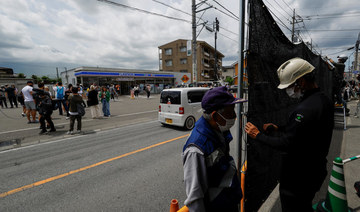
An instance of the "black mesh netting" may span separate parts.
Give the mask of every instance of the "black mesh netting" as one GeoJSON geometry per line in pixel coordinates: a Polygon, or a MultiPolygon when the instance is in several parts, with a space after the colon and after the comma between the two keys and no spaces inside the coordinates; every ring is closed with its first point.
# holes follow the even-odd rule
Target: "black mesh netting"
{"type": "MultiPolygon", "coordinates": [[[[289,98],[284,90],[277,89],[279,82],[277,75],[277,70],[280,65],[291,58],[298,57],[305,59],[315,66],[317,83],[324,92],[331,98],[333,98],[333,89],[337,89],[339,83],[342,79],[342,73],[337,73],[336,69],[331,70],[328,64],[319,56],[310,51],[304,43],[296,44],[291,43],[278,26],[264,4],[261,0],[249,0],[250,6],[249,35],[249,47],[247,55],[248,66],[247,68],[249,84],[249,98],[248,121],[254,123],[261,130],[264,123],[273,123],[282,126],[286,124],[288,114],[291,109],[297,102],[289,98]]],[[[268,196],[276,185],[278,180],[281,163],[280,152],[253,141],[249,137],[248,146],[248,167],[246,179],[245,196],[246,198],[245,203],[246,211],[257,211],[263,202],[268,196]]],[[[298,167],[300,172],[303,167],[298,167]]]]}

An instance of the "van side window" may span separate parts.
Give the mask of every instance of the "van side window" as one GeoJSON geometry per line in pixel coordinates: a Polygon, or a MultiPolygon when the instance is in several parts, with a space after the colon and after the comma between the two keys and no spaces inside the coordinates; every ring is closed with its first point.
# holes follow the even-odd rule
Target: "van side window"
{"type": "Polygon", "coordinates": [[[194,103],[201,102],[203,97],[207,90],[203,91],[189,91],[188,94],[188,102],[190,103],[194,103]]]}
{"type": "Polygon", "coordinates": [[[181,104],[181,92],[179,91],[163,91],[161,94],[160,99],[160,103],[167,104],[181,104]]]}

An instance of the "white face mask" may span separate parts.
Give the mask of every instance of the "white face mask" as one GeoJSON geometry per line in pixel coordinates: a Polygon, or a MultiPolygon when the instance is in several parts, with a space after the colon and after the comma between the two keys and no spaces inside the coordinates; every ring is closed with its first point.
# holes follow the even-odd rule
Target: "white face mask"
{"type": "Polygon", "coordinates": [[[235,118],[233,119],[227,119],[223,117],[220,113],[218,113],[226,122],[224,126],[223,126],[216,122],[218,126],[220,131],[223,132],[229,131],[232,126],[234,126],[235,122],[235,118]]]}
{"type": "Polygon", "coordinates": [[[295,86],[294,86],[290,88],[286,88],[286,92],[290,98],[294,98],[298,99],[302,97],[302,94],[300,90],[296,92],[295,91],[295,86]]]}

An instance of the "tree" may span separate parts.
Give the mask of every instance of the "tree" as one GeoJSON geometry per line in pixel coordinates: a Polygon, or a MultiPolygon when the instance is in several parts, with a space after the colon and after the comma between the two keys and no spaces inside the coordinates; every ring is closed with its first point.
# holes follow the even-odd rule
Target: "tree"
{"type": "Polygon", "coordinates": [[[42,76],[41,78],[44,84],[48,84],[51,83],[51,79],[50,78],[46,76],[42,76]]]}
{"type": "Polygon", "coordinates": [[[23,73],[19,73],[18,76],[18,78],[26,78],[24,74],[23,73]]]}
{"type": "Polygon", "coordinates": [[[233,85],[234,81],[234,78],[230,76],[226,76],[225,82],[228,82],[230,84],[228,85],[233,85]]]}

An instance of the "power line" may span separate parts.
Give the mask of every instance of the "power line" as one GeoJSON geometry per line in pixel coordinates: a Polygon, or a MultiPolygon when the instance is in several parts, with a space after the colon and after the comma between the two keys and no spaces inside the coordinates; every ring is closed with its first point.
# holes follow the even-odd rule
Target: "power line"
{"type": "Polygon", "coordinates": [[[239,42],[235,40],[219,32],[216,32],[223,36],[237,43],[239,42]]]}
{"type": "MultiPolygon", "coordinates": [[[[267,3],[269,5],[274,9],[288,21],[291,21],[289,19],[278,10],[277,9],[277,8],[272,5],[269,1],[265,0],[267,3]]],[[[268,6],[267,8],[270,10],[270,9],[268,6]]],[[[290,16],[291,18],[291,15],[290,16]]]]}
{"type": "Polygon", "coordinates": [[[230,15],[227,13],[221,10],[206,2],[204,2],[204,3],[213,8],[216,10],[217,10],[222,13],[226,15],[231,18],[232,18],[237,21],[241,20],[237,17],[233,17],[235,16],[230,15]]]}
{"type": "Polygon", "coordinates": [[[333,29],[335,30],[327,29],[307,29],[310,31],[320,31],[318,32],[323,31],[360,31],[360,29],[333,29]]]}
{"type": "MultiPolygon", "coordinates": [[[[281,22],[283,27],[287,29],[291,32],[293,31],[287,27],[277,15],[276,17],[276,14],[268,7],[266,8],[270,11],[269,12],[273,14],[273,16],[274,16],[281,22]]],[[[276,23],[280,24],[279,23],[279,22],[276,21],[276,23]]]]}
{"type": "Polygon", "coordinates": [[[224,9],[230,13],[236,18],[239,19],[239,17],[226,8],[215,0],[212,0],[224,9]]]}
{"type": "Polygon", "coordinates": [[[99,0],[97,1],[103,2],[117,6],[133,10],[144,13],[149,14],[166,18],[174,20],[181,21],[189,23],[191,23],[192,22],[184,19],[178,18],[177,18],[160,14],[156,13],[141,9],[133,7],[119,3],[107,0],[99,0]]]}
{"type": "MultiPolygon", "coordinates": [[[[165,3],[161,2],[157,0],[153,0],[153,1],[168,7],[170,8],[178,11],[188,15],[191,16],[191,14],[177,8],[175,8],[165,3]]],[[[238,34],[231,31],[225,28],[220,26],[220,28],[224,30],[237,36],[238,36],[238,34]]],[[[206,21],[202,19],[202,15],[201,17],[197,17],[198,19],[204,21],[204,22],[206,21]]]]}
{"type": "Polygon", "coordinates": [[[288,14],[291,18],[291,14],[288,13],[277,1],[278,0],[274,0],[277,5],[286,13],[287,13],[287,16],[288,14]]]}
{"type": "Polygon", "coordinates": [[[189,13],[184,11],[177,8],[175,8],[167,4],[156,0],[151,0],[153,1],[168,7],[175,10],[183,13],[191,16],[192,14],[189,13]]]}
{"type": "Polygon", "coordinates": [[[291,11],[293,11],[293,9],[283,0],[282,0],[288,7],[290,10],[291,11]]]}

